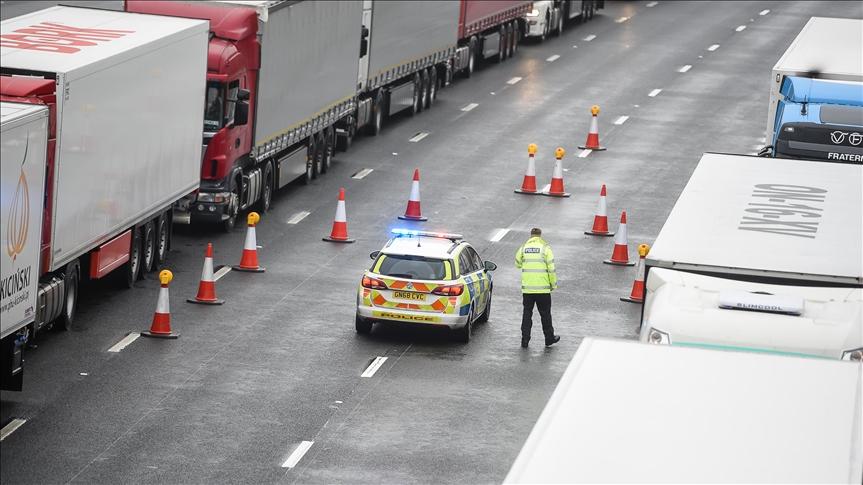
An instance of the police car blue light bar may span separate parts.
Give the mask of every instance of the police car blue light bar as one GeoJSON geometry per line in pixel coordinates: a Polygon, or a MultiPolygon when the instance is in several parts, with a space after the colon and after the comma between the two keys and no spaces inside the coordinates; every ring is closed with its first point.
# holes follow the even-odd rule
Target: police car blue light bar
{"type": "Polygon", "coordinates": [[[409,237],[414,236],[414,237],[419,236],[441,238],[453,240],[458,240],[463,239],[463,236],[459,234],[438,232],[422,231],[410,229],[398,228],[391,229],[391,233],[397,236],[405,236],[409,237]]]}

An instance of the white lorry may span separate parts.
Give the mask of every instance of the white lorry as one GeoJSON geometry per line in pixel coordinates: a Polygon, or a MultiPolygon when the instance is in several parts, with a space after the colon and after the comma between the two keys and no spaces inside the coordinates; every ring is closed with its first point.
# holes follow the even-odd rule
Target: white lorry
{"type": "Polygon", "coordinates": [[[787,353],[860,361],[863,357],[863,175],[863,166],[706,153],[701,159],[646,258],[645,296],[640,340],[651,343],[787,353]]]}
{"type": "MultiPolygon", "coordinates": [[[[40,230],[26,241],[39,253],[39,267],[29,275],[29,283],[39,282],[32,333],[51,323],[57,329],[69,329],[74,319],[81,278],[99,279],[116,272],[123,284],[131,286],[141,275],[166,259],[170,243],[171,208],[176,201],[198,188],[201,165],[201,127],[203,115],[208,32],[207,21],[169,18],[86,8],[54,7],[0,22],[0,95],[3,101],[33,106],[48,113],[47,142],[41,145],[44,159],[45,197],[28,207],[31,217],[41,213],[40,230]]],[[[15,154],[7,160],[4,134],[3,210],[6,215],[6,163],[14,162],[15,154]]],[[[26,328],[7,336],[4,317],[4,338],[26,339],[26,328]]],[[[14,347],[4,341],[2,361],[10,361],[5,351],[14,347]]],[[[43,189],[30,183],[31,194],[43,189]]]]}
{"type": "Polygon", "coordinates": [[[558,384],[505,479],[505,483],[833,483],[860,484],[863,479],[863,365],[829,360],[649,345],[632,342],[585,338],[558,384]]]}

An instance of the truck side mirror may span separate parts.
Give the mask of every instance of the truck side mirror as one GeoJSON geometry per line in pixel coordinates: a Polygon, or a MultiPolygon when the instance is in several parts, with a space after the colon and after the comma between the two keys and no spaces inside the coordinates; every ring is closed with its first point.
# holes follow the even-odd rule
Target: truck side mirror
{"type": "Polygon", "coordinates": [[[240,101],[248,101],[250,98],[250,91],[246,89],[238,89],[237,94],[237,100],[240,101]]]}
{"type": "Polygon", "coordinates": [[[366,26],[362,26],[361,36],[360,57],[366,56],[368,52],[368,42],[369,30],[366,26]]]}
{"type": "Polygon", "coordinates": [[[234,120],[233,124],[236,126],[242,126],[248,124],[249,109],[249,105],[247,101],[237,101],[236,104],[234,116],[234,120]]]}

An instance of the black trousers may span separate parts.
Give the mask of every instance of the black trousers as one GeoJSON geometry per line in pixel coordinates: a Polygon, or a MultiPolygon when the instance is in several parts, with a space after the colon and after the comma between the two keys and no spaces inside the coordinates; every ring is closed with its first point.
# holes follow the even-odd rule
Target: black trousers
{"type": "Polygon", "coordinates": [[[552,325],[551,306],[551,293],[531,294],[523,293],[523,300],[522,339],[528,342],[531,336],[533,305],[537,306],[540,314],[543,331],[546,343],[550,342],[554,336],[554,330],[552,325]]]}

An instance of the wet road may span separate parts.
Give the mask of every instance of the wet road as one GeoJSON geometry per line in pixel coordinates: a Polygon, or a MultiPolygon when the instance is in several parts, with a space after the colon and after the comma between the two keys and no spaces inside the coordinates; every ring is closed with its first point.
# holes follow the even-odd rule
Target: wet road
{"type": "Polygon", "coordinates": [[[176,275],[171,290],[173,326],[183,336],[173,341],[139,339],[117,354],[106,351],[130,332],[148,328],[159,285],[152,275],[127,292],[102,282],[87,288],[72,332],[44,334],[28,354],[25,392],[2,394],[2,423],[16,416],[28,421],[1,444],[0,477],[3,483],[275,483],[493,483],[503,478],[583,336],[635,338],[640,307],[617,300],[629,292],[635,270],[602,265],[611,252],[612,240],[583,236],[591,221],[600,184],[607,183],[610,220],[627,210],[630,246],[652,241],[703,151],[753,153],[763,141],[770,69],[810,16],[863,17],[861,4],[836,2],[640,2],[610,3],[591,23],[571,26],[562,37],[522,46],[514,59],[484,69],[442,91],[431,111],[391,121],[379,137],[358,139],[348,153],[339,153],[330,172],[305,188],[294,184],[279,193],[257,229],[264,274],[228,273],[217,282],[224,307],[198,307],[183,302],[195,293],[205,243],[214,242],[217,265],[237,263],[243,243],[244,226],[231,234],[178,226],[169,265],[176,275]],[[356,286],[371,251],[379,250],[404,209],[414,168],[422,170],[422,208],[430,221],[412,226],[463,233],[485,259],[498,263],[491,321],[478,326],[470,345],[454,343],[444,331],[378,326],[369,337],[355,335],[353,323],[356,286]],[[513,256],[533,225],[542,228],[555,253],[561,288],[552,295],[555,326],[563,341],[546,350],[537,320],[530,349],[519,348],[521,301],[513,256]],[[537,183],[549,183],[555,146],[568,150],[563,165],[568,199],[518,196],[529,143],[538,143],[537,183]],[[329,233],[339,187],[346,187],[349,232],[356,244],[334,245],[320,241],[329,233]],[[609,151],[581,154],[592,104],[600,104],[600,138],[609,151]],[[360,377],[375,357],[388,357],[371,377],[360,377]],[[374,170],[360,180],[351,177],[364,169],[374,170]],[[291,469],[282,465],[291,458],[300,458],[291,469]]]}

